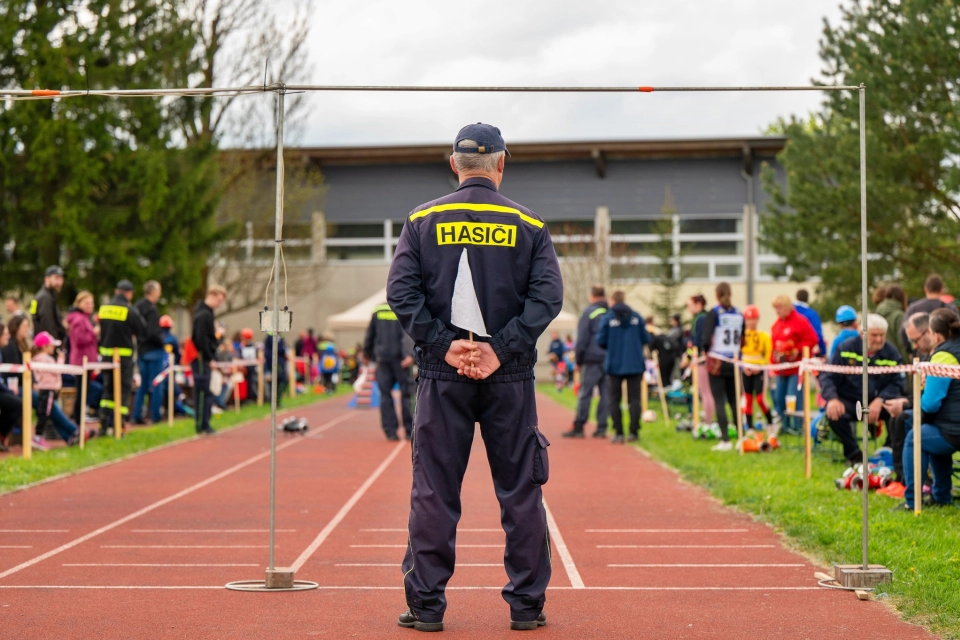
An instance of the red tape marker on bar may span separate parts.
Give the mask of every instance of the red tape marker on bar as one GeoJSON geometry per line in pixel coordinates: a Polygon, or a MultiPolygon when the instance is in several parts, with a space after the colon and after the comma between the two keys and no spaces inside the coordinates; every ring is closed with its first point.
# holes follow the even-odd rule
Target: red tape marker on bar
{"type": "Polygon", "coordinates": [[[33,90],[32,93],[33,96],[43,97],[50,96],[56,96],[60,95],[60,90],[33,90]]]}
{"type": "Polygon", "coordinates": [[[650,86],[641,86],[637,89],[641,92],[654,92],[654,87],[650,86]]]}

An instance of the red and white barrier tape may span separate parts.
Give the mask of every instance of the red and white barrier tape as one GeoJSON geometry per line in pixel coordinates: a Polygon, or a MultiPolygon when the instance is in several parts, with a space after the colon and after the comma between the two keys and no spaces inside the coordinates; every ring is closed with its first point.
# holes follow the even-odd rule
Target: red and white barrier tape
{"type": "Polygon", "coordinates": [[[74,375],[79,375],[86,371],[97,371],[118,368],[112,362],[100,363],[89,363],[85,366],[71,365],[55,363],[31,362],[30,365],[22,364],[0,364],[0,373],[23,373],[26,371],[44,371],[74,375]]]}
{"type": "Polygon", "coordinates": [[[764,364],[745,362],[738,358],[733,358],[710,352],[707,357],[736,365],[743,369],[771,371],[781,371],[799,368],[803,366],[804,362],[822,362],[818,359],[810,359],[806,361],[802,361],[770,364],[764,364]]]}
{"type": "MultiPolygon", "coordinates": [[[[835,373],[850,375],[858,375],[862,373],[862,366],[837,365],[829,364],[818,358],[811,358],[791,363],[767,364],[757,364],[745,362],[737,358],[732,358],[712,353],[708,356],[744,368],[774,371],[798,368],[802,371],[813,371],[835,373]]],[[[910,364],[905,364],[893,366],[867,366],[868,375],[886,375],[899,373],[908,374],[919,373],[926,376],[960,379],[960,365],[947,365],[922,362],[916,365],[910,364]]]]}
{"type": "Polygon", "coordinates": [[[254,359],[248,359],[246,360],[234,360],[227,362],[219,362],[215,361],[210,363],[211,368],[225,369],[240,368],[255,366],[258,364],[258,360],[254,359]]]}

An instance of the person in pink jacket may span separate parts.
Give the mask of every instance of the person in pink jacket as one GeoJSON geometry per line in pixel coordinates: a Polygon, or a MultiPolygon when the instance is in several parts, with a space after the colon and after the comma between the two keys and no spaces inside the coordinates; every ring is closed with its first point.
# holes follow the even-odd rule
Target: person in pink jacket
{"type": "MultiPolygon", "coordinates": [[[[85,355],[90,363],[98,362],[99,329],[93,322],[92,318],[95,304],[94,297],[89,291],[81,291],[76,297],[73,308],[69,311],[66,320],[68,330],[69,350],[68,364],[82,367],[85,355]]],[[[94,372],[87,372],[88,380],[88,400],[99,402],[99,391],[100,387],[93,377],[94,372]]],[[[72,418],[75,423],[82,425],[83,414],[78,394],[74,407],[72,418]]],[[[77,388],[81,387],[78,379],[77,388]]]]}

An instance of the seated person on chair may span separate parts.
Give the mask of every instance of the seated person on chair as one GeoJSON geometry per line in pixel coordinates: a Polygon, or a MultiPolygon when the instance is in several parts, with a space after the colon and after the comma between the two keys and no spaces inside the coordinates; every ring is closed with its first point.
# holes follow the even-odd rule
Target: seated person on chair
{"type": "MultiPolygon", "coordinates": [[[[859,370],[851,374],[825,372],[820,376],[823,398],[827,401],[826,415],[831,428],[843,445],[844,457],[852,464],[862,461],[862,453],[855,434],[856,406],[863,396],[862,375],[859,370]]],[[[869,376],[868,405],[864,410],[869,425],[874,425],[880,420],[889,420],[889,414],[884,407],[883,402],[904,396],[904,377],[902,372],[869,376]]],[[[877,314],[870,314],[867,319],[867,350],[868,366],[894,366],[903,364],[898,349],[886,342],[887,321],[877,314]]],[[[862,367],[863,361],[862,339],[856,336],[841,343],[829,361],[833,365],[862,367]]]]}
{"type": "MultiPolygon", "coordinates": [[[[932,469],[933,481],[931,506],[940,506],[950,504],[952,499],[953,454],[960,450],[960,379],[929,375],[921,397],[922,423],[920,427],[921,441],[921,478],[926,477],[928,467],[932,469]]],[[[942,308],[934,311],[930,316],[929,328],[934,350],[930,363],[955,366],[960,363],[960,319],[950,309],[942,308]]],[[[905,501],[899,508],[913,510],[915,497],[914,474],[914,439],[913,428],[917,428],[915,421],[911,421],[904,445],[902,459],[906,486],[905,501]]]]}

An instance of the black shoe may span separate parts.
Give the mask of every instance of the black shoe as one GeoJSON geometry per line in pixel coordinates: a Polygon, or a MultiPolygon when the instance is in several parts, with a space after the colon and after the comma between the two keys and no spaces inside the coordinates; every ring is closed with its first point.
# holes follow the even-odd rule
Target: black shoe
{"type": "Polygon", "coordinates": [[[206,427],[197,431],[198,434],[203,435],[212,435],[216,433],[216,430],[211,427],[206,427]]]}
{"type": "Polygon", "coordinates": [[[602,430],[598,428],[598,430],[594,432],[593,436],[591,437],[598,438],[606,438],[606,429],[602,430]]]}
{"type": "Polygon", "coordinates": [[[624,437],[621,435],[615,435],[609,440],[613,444],[623,444],[624,442],[624,437]]]}
{"type": "Polygon", "coordinates": [[[951,502],[945,503],[939,502],[934,500],[931,495],[925,494],[922,500],[922,504],[924,508],[937,508],[953,506],[951,502]]]}
{"type": "Polygon", "coordinates": [[[133,419],[133,424],[143,426],[147,425],[147,423],[145,419],[141,417],[140,417],[133,419]]]}
{"type": "Polygon", "coordinates": [[[427,632],[436,632],[443,631],[443,622],[439,622],[431,623],[419,621],[414,613],[409,609],[400,615],[398,621],[398,626],[406,628],[413,628],[418,631],[427,632]]]}
{"type": "Polygon", "coordinates": [[[534,621],[526,621],[520,622],[511,620],[510,626],[511,630],[533,630],[546,625],[546,619],[545,614],[541,613],[534,621]]]}
{"type": "Polygon", "coordinates": [[[395,433],[393,434],[388,434],[386,437],[387,440],[392,442],[395,441],[399,441],[399,437],[395,433]]]}
{"type": "Polygon", "coordinates": [[[635,442],[639,440],[639,436],[636,434],[631,434],[626,437],[626,441],[629,442],[635,442]]]}
{"type": "Polygon", "coordinates": [[[571,430],[563,433],[560,435],[565,438],[580,438],[580,439],[584,438],[584,434],[582,430],[578,430],[575,428],[571,430]]]}
{"type": "Polygon", "coordinates": [[[895,512],[902,512],[904,511],[913,513],[914,509],[913,507],[908,505],[906,502],[903,502],[898,504],[894,507],[889,510],[895,512]]]}

